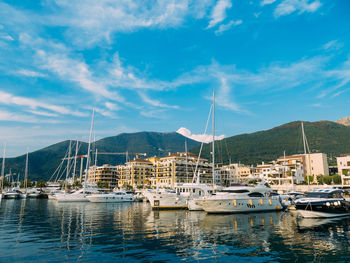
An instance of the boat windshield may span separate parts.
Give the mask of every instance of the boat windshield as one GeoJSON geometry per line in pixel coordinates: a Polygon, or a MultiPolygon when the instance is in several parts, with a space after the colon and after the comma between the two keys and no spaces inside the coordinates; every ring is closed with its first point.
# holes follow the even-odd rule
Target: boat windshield
{"type": "Polygon", "coordinates": [[[330,192],[332,193],[326,192],[309,192],[305,193],[305,197],[318,198],[343,198],[341,191],[338,191],[334,192],[330,192]]]}
{"type": "Polygon", "coordinates": [[[230,193],[246,193],[250,191],[246,189],[230,190],[232,189],[230,189],[225,189],[219,192],[230,193]]]}

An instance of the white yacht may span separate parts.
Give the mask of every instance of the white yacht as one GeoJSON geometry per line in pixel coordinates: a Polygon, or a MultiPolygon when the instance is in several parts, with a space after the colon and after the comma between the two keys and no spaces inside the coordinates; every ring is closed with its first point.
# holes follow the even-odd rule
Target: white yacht
{"type": "Polygon", "coordinates": [[[273,211],[277,211],[283,209],[279,196],[272,196],[271,194],[272,190],[267,183],[262,182],[255,186],[248,186],[240,185],[228,187],[221,190],[210,196],[205,197],[199,200],[196,200],[196,204],[202,206],[205,211],[209,213],[245,213],[250,212],[273,211]]]}
{"type": "Polygon", "coordinates": [[[55,200],[58,202],[87,202],[89,201],[86,197],[89,195],[93,194],[98,193],[98,189],[94,188],[85,188],[87,189],[82,188],[82,189],[76,191],[72,193],[64,192],[66,193],[59,193],[55,194],[55,200]]]}
{"type": "Polygon", "coordinates": [[[350,216],[350,202],[345,200],[341,189],[320,189],[309,192],[306,192],[304,198],[300,198],[295,201],[295,207],[297,215],[301,217],[308,218],[328,218],[346,216],[350,216]]]}
{"type": "Polygon", "coordinates": [[[143,194],[149,201],[151,205],[152,209],[156,210],[163,209],[187,209],[187,198],[184,196],[179,194],[174,190],[164,189],[160,189],[158,190],[147,190],[143,192],[143,194]]]}
{"type": "Polygon", "coordinates": [[[200,200],[215,193],[217,189],[217,187],[210,186],[206,184],[198,183],[187,183],[189,184],[184,184],[183,186],[178,188],[177,191],[181,191],[180,194],[185,195],[183,196],[187,197],[187,201],[188,209],[191,211],[202,211],[203,209],[204,208],[195,201],[200,200]]]}
{"type": "Polygon", "coordinates": [[[12,190],[8,190],[4,195],[4,199],[19,199],[20,197],[20,193],[16,190],[10,189],[12,190]]]}
{"type": "Polygon", "coordinates": [[[90,202],[95,203],[102,203],[121,202],[133,202],[134,200],[134,196],[131,194],[126,192],[126,191],[121,190],[115,192],[107,193],[95,194],[89,195],[86,197],[90,202]]]}
{"type": "Polygon", "coordinates": [[[26,188],[27,197],[30,198],[39,198],[40,194],[41,196],[41,191],[35,188],[28,188],[27,190],[26,188]]]}
{"type": "Polygon", "coordinates": [[[192,201],[195,199],[212,193],[215,191],[212,187],[205,184],[195,183],[184,183],[175,187],[175,190],[164,189],[154,190],[146,190],[142,193],[149,201],[151,205],[153,210],[164,209],[181,209],[200,210],[204,210],[192,201]]]}

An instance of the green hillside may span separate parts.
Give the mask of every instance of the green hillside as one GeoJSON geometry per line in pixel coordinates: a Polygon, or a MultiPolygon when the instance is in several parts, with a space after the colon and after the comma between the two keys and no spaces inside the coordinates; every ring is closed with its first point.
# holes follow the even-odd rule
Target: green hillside
{"type": "MultiPolygon", "coordinates": [[[[302,140],[301,121],[295,121],[274,128],[269,130],[261,131],[249,134],[244,134],[230,137],[216,143],[216,158],[217,162],[225,163],[229,163],[231,158],[231,163],[240,162],[246,164],[257,164],[263,161],[267,162],[275,159],[283,155],[283,151],[286,151],[286,155],[298,154],[304,152],[302,140]]],[[[334,163],[335,157],[342,153],[350,153],[350,127],[328,121],[318,121],[316,122],[304,122],[304,128],[311,152],[320,152],[327,153],[328,157],[331,157],[330,161],[334,163]]],[[[210,145],[205,145],[203,151],[203,157],[208,158],[211,150],[210,145]]],[[[198,148],[196,148],[195,152],[198,152],[198,148]]]]}
{"type": "MultiPolygon", "coordinates": [[[[184,143],[186,139],[189,149],[199,145],[198,142],[188,139],[179,134],[174,132],[168,133],[146,132],[140,132],[138,133],[126,133],[111,137],[108,137],[97,141],[92,146],[92,153],[96,149],[100,152],[118,153],[133,152],[146,153],[148,158],[155,155],[163,156],[171,152],[179,152],[184,151],[184,143]]],[[[69,141],[65,141],[55,144],[29,154],[29,180],[37,180],[41,179],[48,180],[61,162],[69,146],[69,141]]],[[[23,179],[25,163],[25,155],[14,158],[6,158],[5,173],[9,173],[11,168],[12,173],[20,174],[23,179]]],[[[98,165],[107,164],[112,164],[112,165],[125,163],[126,155],[98,155],[97,162],[98,165]]],[[[82,155],[87,153],[87,143],[82,142],[78,154],[82,155]]],[[[77,164],[80,170],[80,159],[77,164]]],[[[72,148],[72,156],[76,149],[72,148]]],[[[129,159],[133,158],[136,156],[130,155],[129,159]]],[[[91,160],[95,160],[94,155],[91,160]]]]}

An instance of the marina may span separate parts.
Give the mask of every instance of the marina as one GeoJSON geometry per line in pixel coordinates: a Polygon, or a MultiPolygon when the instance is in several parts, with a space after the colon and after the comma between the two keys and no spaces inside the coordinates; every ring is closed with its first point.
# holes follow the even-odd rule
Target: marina
{"type": "Polygon", "coordinates": [[[202,211],[153,211],[149,203],[144,202],[124,203],[58,203],[52,200],[24,199],[22,200],[2,200],[0,206],[0,237],[0,262],[7,262],[113,262],[199,262],[226,262],[239,259],[240,262],[321,262],[348,261],[350,230],[350,218],[326,219],[309,219],[297,220],[290,212],[277,212],[219,215],[208,214],[202,211]]]}

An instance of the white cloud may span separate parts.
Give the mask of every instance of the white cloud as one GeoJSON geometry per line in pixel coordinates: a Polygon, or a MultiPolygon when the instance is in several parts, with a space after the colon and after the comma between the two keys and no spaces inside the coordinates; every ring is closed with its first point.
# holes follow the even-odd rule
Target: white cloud
{"type": "Polygon", "coordinates": [[[306,12],[312,13],[316,11],[320,8],[322,4],[319,0],[312,1],[308,0],[284,0],[280,3],[279,3],[274,12],[275,17],[278,17],[291,14],[292,13],[298,11],[299,14],[306,12]]]}
{"type": "Polygon", "coordinates": [[[105,107],[110,110],[112,111],[116,111],[120,110],[120,108],[117,104],[109,102],[105,102],[105,107]]]}
{"type": "Polygon", "coordinates": [[[216,29],[215,34],[218,34],[216,35],[223,33],[223,32],[228,30],[235,26],[241,25],[244,22],[241,20],[233,21],[232,19],[229,23],[225,24],[221,24],[217,30],[216,29]]]}
{"type": "MultiPolygon", "coordinates": [[[[204,134],[192,134],[190,130],[186,128],[182,127],[178,129],[177,132],[178,133],[184,136],[193,140],[201,142],[208,143],[212,142],[212,135],[204,134]]],[[[215,140],[221,140],[225,138],[225,135],[218,135],[220,136],[215,136],[215,140]]]]}
{"type": "Polygon", "coordinates": [[[41,67],[54,73],[63,79],[77,83],[80,87],[90,92],[107,98],[114,99],[119,98],[113,94],[101,83],[93,80],[93,77],[86,63],[82,61],[78,61],[74,59],[70,58],[64,54],[56,54],[48,53],[40,49],[37,54],[40,59],[41,63],[41,67]]]}
{"type": "Polygon", "coordinates": [[[261,6],[268,5],[269,5],[275,2],[277,0],[264,0],[261,2],[261,6]]]}
{"type": "Polygon", "coordinates": [[[343,43],[341,43],[337,40],[333,40],[331,41],[330,41],[323,45],[322,48],[327,51],[332,51],[341,49],[343,47],[343,43]]]}
{"type": "Polygon", "coordinates": [[[5,34],[6,35],[0,34],[0,39],[3,39],[9,41],[14,41],[14,38],[9,35],[5,34]]]}
{"type": "Polygon", "coordinates": [[[7,111],[4,111],[0,110],[0,121],[18,122],[23,123],[48,123],[55,124],[60,122],[55,120],[49,119],[47,120],[39,119],[35,117],[21,114],[7,111]]]}
{"type": "Polygon", "coordinates": [[[112,112],[111,111],[96,107],[95,106],[95,111],[105,117],[113,118],[117,118],[117,116],[112,112]]]}
{"type": "Polygon", "coordinates": [[[213,1],[172,0],[164,1],[140,0],[121,0],[117,1],[105,0],[94,1],[94,0],[77,1],[63,0],[56,0],[54,5],[52,5],[53,14],[46,18],[46,23],[54,25],[68,27],[67,34],[76,44],[84,46],[95,44],[102,40],[110,42],[113,34],[119,32],[129,32],[145,28],[156,29],[173,28],[182,25],[185,19],[189,16],[199,19],[203,17],[206,11],[213,1]]]}
{"type": "Polygon", "coordinates": [[[19,70],[13,73],[16,75],[22,75],[28,77],[47,77],[47,75],[42,73],[30,70],[23,69],[19,70]]]}
{"type": "Polygon", "coordinates": [[[33,110],[28,110],[28,112],[29,112],[36,115],[48,117],[58,117],[58,114],[41,111],[33,110]]]}
{"type": "Polygon", "coordinates": [[[9,93],[2,91],[0,91],[0,103],[6,105],[13,105],[29,107],[31,110],[40,109],[44,109],[55,112],[56,113],[67,115],[82,116],[84,116],[84,114],[78,112],[72,111],[66,107],[54,105],[42,102],[31,98],[27,98],[18,96],[15,96],[9,93]]]}
{"type": "Polygon", "coordinates": [[[168,108],[173,109],[177,109],[180,107],[176,106],[169,105],[159,102],[161,101],[155,100],[157,99],[152,99],[149,97],[143,92],[138,92],[139,95],[144,102],[151,105],[155,107],[168,108]]]}
{"type": "Polygon", "coordinates": [[[209,22],[207,29],[211,28],[215,26],[219,23],[223,21],[226,17],[226,10],[232,7],[232,4],[230,0],[219,0],[216,5],[213,9],[211,16],[211,20],[209,22]]]}

